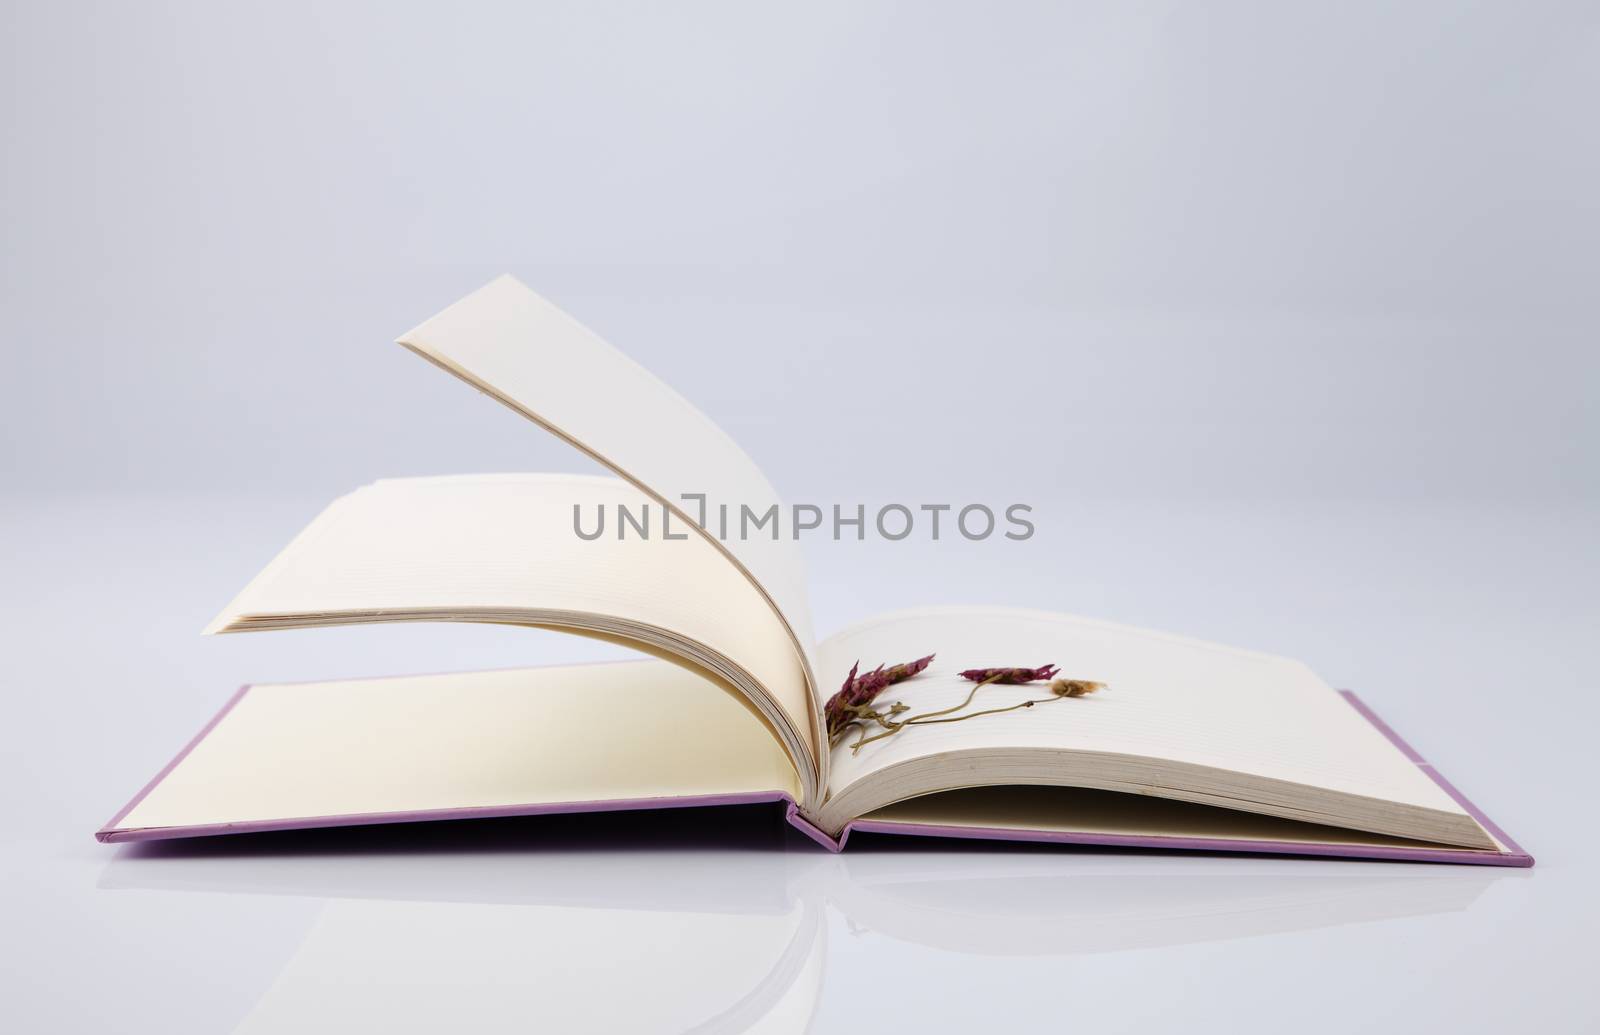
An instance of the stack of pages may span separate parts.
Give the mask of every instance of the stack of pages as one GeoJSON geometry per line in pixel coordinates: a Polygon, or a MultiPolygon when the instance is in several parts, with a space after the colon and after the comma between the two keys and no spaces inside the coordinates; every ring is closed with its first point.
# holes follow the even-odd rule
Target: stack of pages
{"type": "MultiPolygon", "coordinates": [[[[334,502],[288,545],[210,624],[213,633],[386,622],[488,622],[563,630],[628,645],[650,659],[568,667],[246,687],[97,836],[107,842],[383,822],[782,801],[791,822],[827,848],[841,849],[852,831],[1525,866],[1533,860],[1358,700],[1290,659],[1069,615],[1007,608],[927,608],[888,614],[818,640],[812,632],[799,544],[792,534],[725,537],[699,525],[692,500],[724,501],[762,515],[783,503],[751,459],[703,414],[658,379],[517,281],[502,276],[400,338],[400,343],[591,455],[618,476],[488,475],[379,481],[334,502]],[[855,666],[908,661],[935,650],[931,666],[885,693],[925,714],[960,705],[975,686],[959,667],[1050,662],[1113,689],[1076,700],[909,728],[854,750],[852,737],[831,746],[823,706],[855,666]],[[654,534],[577,535],[575,514],[654,514],[654,534]]],[[[1039,697],[1040,685],[983,686],[985,710],[1039,697]]]]}

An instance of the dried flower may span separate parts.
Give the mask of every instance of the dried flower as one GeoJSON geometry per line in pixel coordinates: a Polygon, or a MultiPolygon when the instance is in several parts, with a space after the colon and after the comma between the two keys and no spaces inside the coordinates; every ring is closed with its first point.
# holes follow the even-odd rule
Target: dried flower
{"type": "MultiPolygon", "coordinates": [[[[905,704],[897,702],[885,710],[875,710],[865,705],[855,706],[840,704],[843,721],[835,732],[830,713],[831,742],[835,747],[849,728],[860,728],[860,733],[852,745],[852,751],[857,752],[866,744],[892,736],[909,726],[955,722],[982,716],[1029,708],[1056,700],[1086,696],[1104,688],[1104,684],[1092,681],[1055,678],[1059,670],[1053,663],[1038,668],[1000,667],[964,670],[958,675],[975,683],[965,700],[954,706],[901,719],[895,718],[910,709],[905,704]],[[957,714],[970,705],[980,690],[994,684],[1023,684],[1051,679],[1051,697],[1026,700],[1007,706],[957,714]],[[869,736],[866,724],[868,720],[878,723],[882,730],[869,736]]],[[[856,678],[854,667],[844,689],[829,702],[830,708],[850,691],[856,678]]],[[[931,660],[930,656],[914,664],[918,672],[931,660]]],[[[879,687],[871,692],[874,697],[881,691],[879,687]]]]}
{"type": "Polygon", "coordinates": [[[962,678],[982,683],[1021,684],[1055,678],[1059,670],[1055,665],[1051,664],[1036,668],[999,667],[963,670],[959,674],[962,678]]]}
{"type": "Polygon", "coordinates": [[[1092,681],[1061,679],[1056,679],[1050,686],[1050,690],[1058,697],[1067,697],[1071,698],[1082,697],[1105,688],[1105,684],[1092,681]]]}
{"type": "Polygon", "coordinates": [[[870,708],[873,701],[887,687],[916,675],[925,670],[935,656],[931,654],[910,662],[887,667],[881,664],[876,669],[858,676],[859,661],[854,665],[841,688],[826,704],[824,710],[830,740],[836,742],[842,733],[851,726],[867,720],[880,721],[879,713],[870,708]]]}

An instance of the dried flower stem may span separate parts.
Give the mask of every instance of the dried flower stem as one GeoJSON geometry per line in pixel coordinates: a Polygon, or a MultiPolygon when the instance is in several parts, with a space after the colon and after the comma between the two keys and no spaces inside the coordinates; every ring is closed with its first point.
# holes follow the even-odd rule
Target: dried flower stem
{"type": "MultiPolygon", "coordinates": [[[[896,734],[907,725],[949,721],[959,721],[959,719],[939,719],[935,717],[950,714],[968,706],[982,687],[996,681],[993,677],[976,684],[962,702],[952,707],[933,712],[925,713],[900,722],[892,722],[878,719],[880,725],[884,727],[884,731],[868,737],[864,728],[852,747],[852,752],[857,754],[864,745],[896,734]]],[[[897,714],[910,708],[898,702],[890,710],[890,714],[897,714]]]]}
{"type": "Polygon", "coordinates": [[[1104,684],[1085,680],[1055,679],[1050,685],[1051,697],[1027,700],[1011,705],[958,715],[952,714],[968,707],[983,687],[998,683],[1015,684],[1050,678],[1059,670],[1052,665],[1037,669],[1003,669],[969,670],[961,675],[978,680],[965,700],[955,706],[913,716],[908,719],[896,721],[886,718],[910,710],[902,703],[896,702],[887,712],[873,712],[871,716],[884,730],[868,737],[866,727],[862,726],[856,740],[852,745],[852,754],[858,753],[863,746],[893,736],[908,726],[957,722],[987,715],[1000,714],[1058,700],[1085,696],[1104,688],[1104,684]]]}

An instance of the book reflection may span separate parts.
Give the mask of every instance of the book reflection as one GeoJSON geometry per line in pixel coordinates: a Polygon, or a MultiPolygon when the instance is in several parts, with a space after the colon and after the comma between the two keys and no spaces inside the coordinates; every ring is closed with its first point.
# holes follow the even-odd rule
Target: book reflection
{"type": "MultiPolygon", "coordinates": [[[[805,1031],[827,993],[829,939],[868,938],[951,953],[1015,956],[1070,956],[1239,939],[1469,910],[1492,881],[1520,876],[1483,869],[1330,862],[1284,866],[1249,857],[1177,858],[1155,854],[862,841],[842,856],[828,856],[792,839],[772,809],[741,806],[691,817],[603,815],[305,832],[124,846],[102,871],[100,889],[154,896],[207,894],[266,899],[278,921],[278,944],[260,945],[250,959],[261,991],[246,1015],[216,1020],[239,1031],[318,1030],[805,1031]]],[[[182,909],[182,923],[232,925],[228,933],[196,929],[187,940],[198,954],[240,938],[237,912],[182,909]]]]}

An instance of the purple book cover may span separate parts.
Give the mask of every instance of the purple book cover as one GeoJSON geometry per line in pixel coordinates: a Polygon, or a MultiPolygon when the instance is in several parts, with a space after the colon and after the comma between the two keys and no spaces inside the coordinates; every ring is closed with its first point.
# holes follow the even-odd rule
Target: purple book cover
{"type": "Polygon", "coordinates": [[[784,802],[789,823],[830,851],[842,851],[853,831],[920,836],[1217,852],[1237,852],[1520,867],[1532,866],[1535,860],[1425,760],[1351,691],[1338,691],[1367,720],[1437,784],[1504,847],[1505,852],[1426,846],[1412,847],[1078,833],[1019,829],[943,826],[864,819],[849,823],[836,839],[808,822],[790,796],[772,792],[647,799],[635,799],[302,817],[184,827],[124,828],[118,825],[149,794],[225,719],[250,688],[243,686],[167,765],[95,834],[103,844],[243,833],[426,821],[778,802],[784,802]]]}

